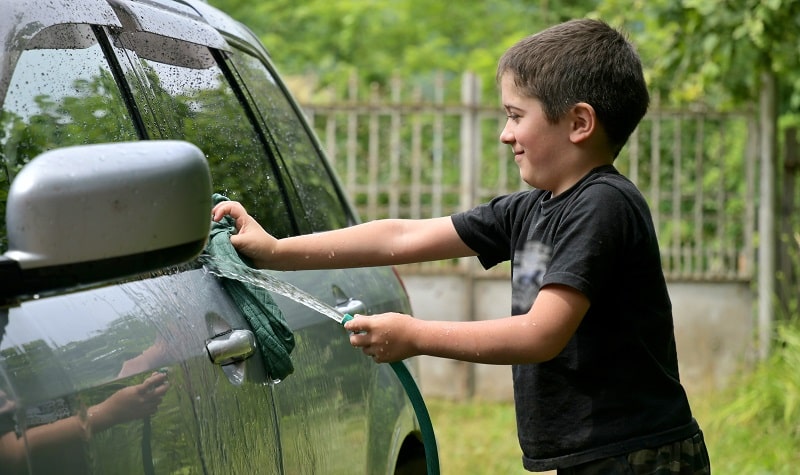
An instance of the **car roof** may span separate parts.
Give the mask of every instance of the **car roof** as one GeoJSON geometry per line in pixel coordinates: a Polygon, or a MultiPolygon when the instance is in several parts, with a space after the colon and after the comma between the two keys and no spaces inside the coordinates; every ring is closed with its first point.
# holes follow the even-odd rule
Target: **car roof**
{"type": "Polygon", "coordinates": [[[0,40],[3,53],[0,57],[0,102],[1,106],[15,66],[21,52],[32,47],[41,47],[32,43],[38,34],[50,27],[63,24],[89,24],[113,27],[122,27],[128,30],[159,34],[222,50],[230,50],[229,41],[256,46],[266,54],[255,36],[250,30],[224,13],[202,1],[151,0],[15,0],[4,6],[5,12],[0,17],[0,40]]]}

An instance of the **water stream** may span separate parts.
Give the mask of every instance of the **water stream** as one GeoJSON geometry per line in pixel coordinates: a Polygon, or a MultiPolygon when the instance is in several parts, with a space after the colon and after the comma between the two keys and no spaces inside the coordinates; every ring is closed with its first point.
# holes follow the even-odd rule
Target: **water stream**
{"type": "Polygon", "coordinates": [[[238,280],[283,296],[302,304],[341,324],[344,316],[335,309],[302,290],[289,283],[280,280],[264,271],[255,269],[233,262],[228,259],[220,259],[207,254],[203,254],[198,258],[210,274],[220,277],[238,280]]]}

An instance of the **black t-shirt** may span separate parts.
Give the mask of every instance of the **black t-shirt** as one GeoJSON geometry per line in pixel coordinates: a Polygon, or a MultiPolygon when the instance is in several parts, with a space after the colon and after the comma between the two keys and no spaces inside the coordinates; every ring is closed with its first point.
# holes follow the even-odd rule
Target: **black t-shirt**
{"type": "Polygon", "coordinates": [[[453,223],[462,240],[477,253],[483,266],[489,268],[504,260],[512,260],[512,314],[526,314],[541,287],[551,284],[567,284],[587,296],[591,304],[579,327],[560,354],[548,362],[512,366],[518,434],[526,470],[562,468],[687,438],[699,431],[679,379],[671,306],[661,265],[659,249],[649,209],[638,189],[610,165],[595,169],[570,189],[554,198],[549,191],[533,190],[502,196],[466,212],[453,215],[453,223]]]}

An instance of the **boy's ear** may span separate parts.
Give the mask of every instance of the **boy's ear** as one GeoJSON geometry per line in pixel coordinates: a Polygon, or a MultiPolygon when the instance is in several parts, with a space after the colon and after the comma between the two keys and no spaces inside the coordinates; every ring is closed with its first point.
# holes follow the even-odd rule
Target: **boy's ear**
{"type": "Polygon", "coordinates": [[[599,125],[595,110],[590,104],[583,102],[579,102],[573,106],[570,112],[571,125],[570,134],[570,140],[576,144],[584,141],[591,137],[599,125]]]}

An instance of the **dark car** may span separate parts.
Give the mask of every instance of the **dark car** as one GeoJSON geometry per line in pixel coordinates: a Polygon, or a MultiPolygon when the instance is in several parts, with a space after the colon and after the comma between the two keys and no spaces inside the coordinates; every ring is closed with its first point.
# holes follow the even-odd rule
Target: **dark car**
{"type": "MultiPolygon", "coordinates": [[[[341,325],[293,300],[252,286],[235,290],[236,281],[219,276],[208,256],[212,196],[238,200],[277,237],[316,232],[352,225],[358,221],[305,119],[275,70],[265,49],[248,29],[205,3],[150,0],[15,0],[3,2],[0,23],[0,330],[0,473],[209,473],[407,473],[425,469],[425,451],[413,405],[389,365],[378,365],[351,346],[341,325]],[[240,298],[254,298],[259,312],[240,298]]],[[[392,268],[366,269],[271,273],[343,313],[411,312],[406,293],[392,268]]]]}

